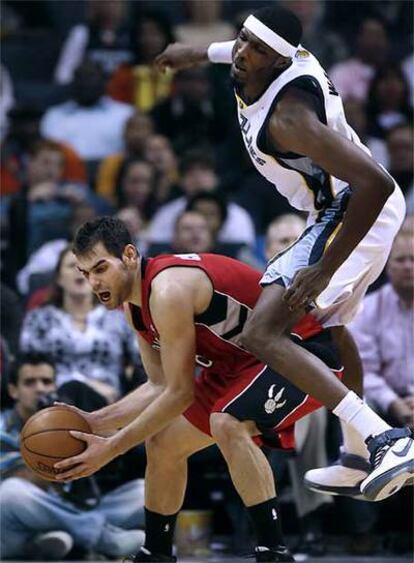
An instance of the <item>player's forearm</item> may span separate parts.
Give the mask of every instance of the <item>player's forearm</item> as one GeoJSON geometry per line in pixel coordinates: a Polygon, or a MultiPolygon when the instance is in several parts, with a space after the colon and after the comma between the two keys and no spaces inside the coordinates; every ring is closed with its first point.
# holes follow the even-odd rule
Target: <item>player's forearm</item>
{"type": "Polygon", "coordinates": [[[111,438],[111,446],[117,455],[122,455],[130,449],[161,430],[186,410],[191,403],[193,399],[192,393],[185,391],[174,391],[170,389],[165,389],[163,393],[144,410],[138,418],[130,423],[111,438]]]}
{"type": "Polygon", "coordinates": [[[344,217],[343,224],[341,228],[325,252],[321,260],[321,264],[326,270],[332,274],[340,267],[368,232],[375,222],[382,210],[393,190],[394,185],[390,176],[388,182],[385,181],[381,186],[375,183],[367,184],[354,190],[352,194],[344,217]]]}
{"type": "Polygon", "coordinates": [[[94,427],[97,432],[104,432],[116,430],[124,427],[141,414],[143,410],[161,394],[165,388],[148,381],[118,401],[99,410],[94,413],[95,422],[94,427]]]}

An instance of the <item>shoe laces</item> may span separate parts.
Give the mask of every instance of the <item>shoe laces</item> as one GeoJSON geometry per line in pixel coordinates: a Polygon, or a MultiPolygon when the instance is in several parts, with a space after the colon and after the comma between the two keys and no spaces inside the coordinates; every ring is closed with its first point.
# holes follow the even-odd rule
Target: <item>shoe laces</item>
{"type": "Polygon", "coordinates": [[[405,428],[393,428],[375,436],[370,436],[366,441],[367,446],[370,453],[370,462],[373,470],[379,466],[388,450],[398,439],[412,436],[411,430],[407,427],[405,428]]]}

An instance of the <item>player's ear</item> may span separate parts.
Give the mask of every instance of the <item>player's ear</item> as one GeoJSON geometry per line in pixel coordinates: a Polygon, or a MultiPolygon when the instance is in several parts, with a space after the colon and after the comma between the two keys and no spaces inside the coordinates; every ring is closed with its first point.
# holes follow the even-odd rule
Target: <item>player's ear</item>
{"type": "Polygon", "coordinates": [[[274,69],[279,70],[279,71],[286,68],[290,65],[291,61],[291,57],[285,57],[281,55],[278,55],[274,62],[274,69]]]}
{"type": "Polygon", "coordinates": [[[131,244],[127,244],[124,249],[122,256],[122,260],[126,266],[131,268],[136,267],[139,255],[137,250],[135,246],[131,244]]]}

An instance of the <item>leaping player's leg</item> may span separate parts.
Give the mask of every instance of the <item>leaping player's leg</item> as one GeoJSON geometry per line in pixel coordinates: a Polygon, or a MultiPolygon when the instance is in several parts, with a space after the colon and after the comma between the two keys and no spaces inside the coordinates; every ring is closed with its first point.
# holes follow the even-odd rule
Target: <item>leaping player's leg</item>
{"type": "Polygon", "coordinates": [[[192,425],[185,417],[181,416],[164,430],[152,437],[146,442],[147,464],[145,479],[145,504],[146,536],[145,545],[132,561],[173,561],[172,553],[173,537],[177,515],[183,503],[187,482],[187,460],[190,455],[211,445],[213,441],[211,437],[205,434],[192,425]]]}
{"type": "Polygon", "coordinates": [[[241,422],[227,413],[215,412],[210,417],[210,425],[212,434],[227,463],[233,483],[249,513],[254,525],[258,544],[256,548],[256,561],[269,561],[290,562],[295,560],[286,548],[282,533],[279,510],[277,505],[275,485],[273,473],[269,463],[262,451],[253,441],[251,437],[260,433],[252,421],[241,422]]]}
{"type": "Polygon", "coordinates": [[[312,396],[322,404],[333,410],[349,391],[347,387],[333,375],[330,369],[318,358],[292,341],[288,333],[289,329],[304,315],[304,310],[292,313],[283,299],[285,288],[273,282],[273,284],[265,286],[259,299],[251,315],[246,323],[242,336],[242,344],[247,349],[275,372],[279,373],[304,392],[312,396]]]}
{"type": "MultiPolygon", "coordinates": [[[[306,472],[304,480],[307,487],[314,491],[329,494],[336,494],[347,495],[363,500],[360,490],[360,485],[367,476],[370,470],[370,466],[368,461],[369,455],[366,445],[360,434],[353,429],[350,425],[341,420],[341,426],[343,437],[343,443],[339,459],[331,466],[310,470],[306,472]]],[[[355,342],[349,330],[345,326],[331,327],[331,333],[339,352],[344,369],[343,383],[362,398],[363,392],[363,371],[361,359],[355,342]]]]}

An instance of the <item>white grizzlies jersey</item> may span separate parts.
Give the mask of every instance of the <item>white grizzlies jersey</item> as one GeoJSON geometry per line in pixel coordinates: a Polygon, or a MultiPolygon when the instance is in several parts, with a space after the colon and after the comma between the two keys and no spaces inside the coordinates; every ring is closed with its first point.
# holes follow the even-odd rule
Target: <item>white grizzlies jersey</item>
{"type": "Polygon", "coordinates": [[[275,185],[277,189],[289,202],[295,208],[313,213],[329,206],[338,193],[346,187],[347,183],[329,174],[309,158],[293,153],[278,153],[268,146],[266,132],[268,121],[275,106],[288,86],[293,86],[309,92],[315,100],[319,119],[326,125],[359,146],[369,154],[369,150],[361,142],[358,136],[346,122],[342,101],[326,73],[317,60],[312,54],[300,47],[289,68],[276,78],[258,100],[247,106],[236,93],[239,122],[245,145],[256,168],[268,181],[275,185]]]}

